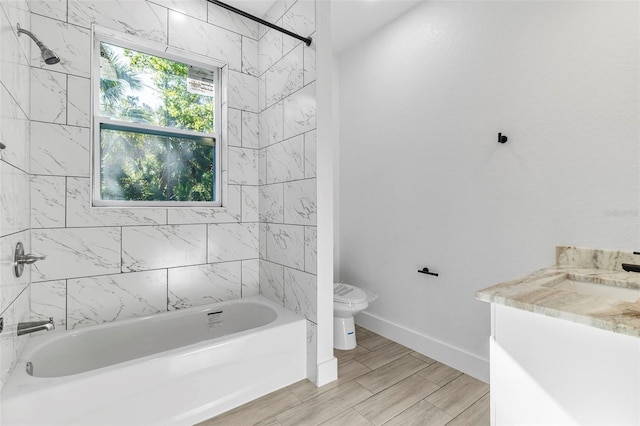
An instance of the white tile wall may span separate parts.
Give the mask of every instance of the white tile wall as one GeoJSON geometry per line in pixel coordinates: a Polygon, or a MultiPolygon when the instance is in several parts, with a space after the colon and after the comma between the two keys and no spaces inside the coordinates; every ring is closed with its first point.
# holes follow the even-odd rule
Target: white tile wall
{"type": "Polygon", "coordinates": [[[169,15],[169,45],[197,53],[208,57],[224,59],[228,63],[231,70],[240,71],[242,67],[241,62],[242,53],[241,35],[170,10],[169,15]]]}
{"type": "Polygon", "coordinates": [[[23,110],[6,88],[0,84],[0,142],[4,143],[8,148],[4,150],[0,151],[0,159],[26,172],[29,172],[29,122],[27,116],[23,110]]]}
{"type": "Polygon", "coordinates": [[[86,28],[91,28],[92,23],[150,40],[167,43],[167,9],[155,4],[144,1],[120,0],[103,1],[99,0],[68,0],[68,22],[86,28]]]}
{"type": "Polygon", "coordinates": [[[257,150],[248,148],[229,147],[228,153],[229,171],[229,183],[231,184],[258,185],[258,163],[257,150]]]}
{"type": "Polygon", "coordinates": [[[66,178],[61,176],[31,176],[31,228],[56,228],[65,226],[65,200],[66,178]]]}
{"type": "Polygon", "coordinates": [[[316,112],[315,89],[315,83],[311,83],[288,97],[284,101],[284,137],[289,138],[311,130],[315,129],[316,125],[316,112]]]}
{"type": "Polygon", "coordinates": [[[260,259],[251,259],[249,260],[242,260],[242,297],[249,297],[259,295],[259,271],[260,259]]]}
{"type": "Polygon", "coordinates": [[[229,73],[229,86],[228,91],[230,108],[236,108],[258,113],[258,80],[256,77],[231,70],[229,73]]]}
{"type": "Polygon", "coordinates": [[[150,2],[182,13],[186,15],[206,21],[207,19],[207,6],[208,2],[205,0],[151,0],[150,2]]]}
{"type": "Polygon", "coordinates": [[[190,267],[172,268],[168,270],[168,298],[169,310],[179,309],[241,298],[242,292],[242,262],[238,261],[229,262],[201,265],[190,267]]]}
{"type": "Polygon", "coordinates": [[[288,182],[284,184],[284,222],[289,224],[312,225],[316,224],[317,207],[316,206],[316,179],[308,179],[304,180],[288,182]]]}
{"type": "Polygon", "coordinates": [[[258,39],[258,23],[231,12],[225,9],[210,3],[208,5],[209,11],[208,22],[215,25],[256,40],[258,39]]]}
{"type": "Polygon", "coordinates": [[[88,177],[90,169],[90,133],[88,128],[31,121],[31,173],[36,174],[66,176],[77,176],[88,177]]]}
{"type": "Polygon", "coordinates": [[[257,151],[257,155],[259,168],[258,175],[258,181],[261,186],[267,184],[266,174],[267,170],[267,152],[266,148],[262,148],[257,151]]]}
{"type": "Polygon", "coordinates": [[[67,101],[67,124],[76,126],[89,127],[90,125],[90,109],[90,80],[87,78],[77,77],[72,75],[68,75],[67,88],[68,92],[67,101]]]}
{"type": "Polygon", "coordinates": [[[206,225],[199,224],[197,225],[176,225],[160,226],[126,227],[122,228],[122,271],[139,271],[186,265],[194,265],[206,263],[207,244],[206,225]]]}
{"type": "Polygon", "coordinates": [[[33,252],[40,255],[47,255],[46,259],[32,265],[33,281],[46,281],[67,278],[119,273],[121,265],[121,228],[115,227],[95,228],[33,229],[31,233],[33,252]]]}
{"type": "Polygon", "coordinates": [[[66,93],[67,95],[67,79],[65,74],[42,69],[31,68],[31,101],[30,120],[42,121],[51,123],[66,124],[67,116],[66,93]]]}
{"type": "Polygon", "coordinates": [[[303,43],[293,49],[266,71],[266,104],[271,105],[303,87],[303,43]]]}
{"type": "Polygon", "coordinates": [[[258,102],[259,110],[262,111],[266,108],[266,74],[261,74],[258,79],[259,95],[258,102]]]}
{"type": "Polygon", "coordinates": [[[263,37],[259,41],[259,75],[263,74],[270,67],[282,57],[282,46],[283,34],[272,29],[269,29],[263,37]]]}
{"type": "MultiPolygon", "coordinates": [[[[308,364],[311,375],[316,368],[316,341],[317,301],[316,274],[317,265],[316,193],[315,76],[315,43],[308,47],[300,41],[267,29],[259,42],[259,140],[258,156],[260,191],[260,292],[267,297],[306,317],[308,328],[308,364]]],[[[315,0],[277,0],[266,15],[268,20],[305,36],[315,34],[315,0]]]]}
{"type": "Polygon", "coordinates": [[[66,193],[60,200],[64,200],[66,195],[66,227],[73,227],[119,226],[134,225],[162,225],[167,223],[167,209],[155,208],[135,208],[121,209],[117,208],[99,209],[91,207],[90,190],[90,178],[84,178],[66,177],[66,193]]]}
{"type": "Polygon", "coordinates": [[[304,134],[304,138],[305,148],[304,146],[305,168],[305,178],[313,178],[317,176],[316,161],[317,161],[316,152],[316,134],[315,130],[304,134]]]}
{"type": "Polygon", "coordinates": [[[0,335],[0,392],[9,377],[28,338],[17,339],[16,324],[29,318],[31,272],[28,267],[20,278],[14,276],[13,257],[16,244],[22,242],[27,252],[31,251],[30,225],[29,128],[28,122],[30,111],[30,91],[29,58],[32,45],[29,37],[19,37],[15,31],[18,23],[28,28],[30,20],[28,1],[0,2],[0,109],[0,140],[7,148],[0,152],[0,259],[0,317],[4,318],[5,329],[0,335]]]}
{"type": "Polygon", "coordinates": [[[308,84],[316,80],[316,57],[315,44],[312,43],[309,47],[304,44],[304,85],[308,84]]]}
{"type": "Polygon", "coordinates": [[[212,224],[208,225],[208,255],[207,259],[209,263],[258,258],[258,223],[244,223],[234,224],[230,223],[228,224],[212,224]]]}
{"type": "Polygon", "coordinates": [[[258,76],[259,72],[258,57],[258,42],[254,39],[247,37],[242,36],[242,72],[254,76],[258,76]]]}
{"type": "MultiPolygon", "coordinates": [[[[298,0],[287,10],[282,19],[282,26],[290,31],[306,37],[315,32],[315,1],[311,0],[298,0]]],[[[289,51],[302,42],[294,38],[288,37],[283,39],[283,49],[284,53],[289,51]]]]}
{"type": "Polygon", "coordinates": [[[257,222],[259,219],[259,186],[242,186],[242,222],[257,222]]]}
{"type": "Polygon", "coordinates": [[[270,185],[262,185],[260,188],[260,222],[277,223],[284,223],[284,184],[272,184],[270,185]]]}
{"type": "MultiPolygon", "coordinates": [[[[17,338],[15,331],[7,329],[6,331],[0,334],[0,382],[3,386],[8,379],[12,371],[18,357],[17,342],[17,338]]],[[[13,303],[9,308],[5,309],[2,315],[6,324],[16,324],[17,322],[15,318],[15,308],[13,303]]]]}
{"type": "Polygon", "coordinates": [[[12,259],[14,251],[18,242],[22,242],[26,253],[31,251],[30,237],[29,230],[23,231],[0,238],[0,248],[4,261],[0,263],[0,314],[11,305],[18,296],[28,287],[31,276],[31,272],[30,268],[25,268],[24,274],[19,278],[15,277],[12,259]]]}
{"type": "Polygon", "coordinates": [[[87,78],[90,78],[90,62],[86,59],[90,57],[91,47],[91,40],[90,30],[74,25],[67,24],[58,20],[34,14],[31,19],[31,23],[30,27],[36,35],[42,40],[46,40],[46,46],[54,51],[60,58],[60,63],[53,65],[49,65],[45,64],[41,57],[41,53],[39,49],[31,49],[31,66],[74,75],[87,78]]]}
{"type": "MultiPolygon", "coordinates": [[[[4,35],[0,40],[3,52],[0,62],[0,141],[19,139],[13,151],[0,153],[0,167],[17,169],[16,178],[33,187],[25,204],[9,191],[0,192],[0,197],[18,210],[30,210],[31,223],[2,223],[5,229],[25,229],[0,238],[2,254],[11,251],[17,239],[24,240],[28,251],[49,256],[28,269],[22,281],[13,282],[11,269],[0,264],[0,307],[6,317],[54,317],[59,329],[79,327],[218,300],[262,294],[301,313],[314,322],[312,288],[315,259],[314,195],[315,155],[314,51],[275,31],[265,30],[202,0],[123,0],[106,2],[99,0],[31,0],[32,15],[26,7],[13,7],[7,2],[0,3],[0,25],[4,35]],[[228,173],[223,173],[224,208],[118,209],[91,208],[89,196],[90,150],[90,23],[167,44],[229,63],[228,90],[219,95],[229,106],[228,155],[222,158],[228,173]],[[61,58],[61,64],[45,68],[28,40],[14,35],[11,23],[19,21],[45,39],[61,58]],[[277,187],[277,195],[269,195],[277,187]]],[[[304,17],[312,10],[291,0],[277,2],[269,13],[278,24],[309,30],[316,17],[304,17]]],[[[13,339],[0,339],[3,358],[0,377],[6,377],[20,348],[13,339]]]]}
{"type": "Polygon", "coordinates": [[[67,290],[67,280],[57,280],[51,281],[32,283],[31,288],[31,318],[33,321],[46,320],[50,318],[54,318],[55,330],[58,332],[66,330],[67,290]]]}
{"type": "Polygon", "coordinates": [[[310,321],[317,323],[317,296],[316,275],[289,268],[284,268],[284,302],[286,308],[300,314],[305,316],[310,321]]]}
{"type": "Polygon", "coordinates": [[[317,228],[306,226],[305,229],[305,271],[312,274],[317,274],[317,228]]]}
{"type": "Polygon", "coordinates": [[[280,265],[266,261],[260,259],[259,268],[259,278],[260,294],[265,297],[279,304],[284,306],[284,267],[280,265]]]}
{"type": "Polygon", "coordinates": [[[295,225],[291,225],[267,224],[266,248],[267,252],[266,260],[300,270],[304,270],[304,227],[295,225]]]}
{"type": "Polygon", "coordinates": [[[0,176],[2,176],[2,189],[0,192],[0,204],[3,210],[0,214],[0,236],[11,234],[29,228],[29,214],[25,214],[29,209],[29,179],[29,175],[23,171],[7,163],[0,161],[0,176]]]}
{"type": "Polygon", "coordinates": [[[29,58],[32,45],[28,37],[17,35],[17,24],[20,23],[22,27],[28,26],[29,20],[28,8],[24,7],[27,1],[14,1],[12,2],[2,2],[2,13],[0,13],[0,30],[3,34],[0,38],[0,47],[3,53],[0,58],[0,80],[2,84],[11,95],[17,104],[21,106],[26,115],[29,111],[29,58]]]}
{"type": "Polygon", "coordinates": [[[86,278],[72,279],[67,280],[67,329],[77,328],[163,312],[167,310],[167,275],[164,270],[160,270],[86,278]]]}
{"type": "Polygon", "coordinates": [[[67,0],[30,0],[29,5],[30,3],[31,13],[59,20],[65,22],[67,21],[67,0]]]}
{"type": "Polygon", "coordinates": [[[207,223],[216,223],[241,222],[241,185],[228,185],[225,200],[226,207],[218,209],[204,208],[174,208],[168,209],[168,224],[174,224],[207,223]]]}
{"type": "Polygon", "coordinates": [[[259,140],[259,114],[248,111],[242,111],[242,146],[246,148],[252,148],[256,149],[260,147],[259,140]]]}
{"type": "Polygon", "coordinates": [[[227,111],[228,133],[228,145],[231,146],[242,147],[242,111],[237,109],[232,108],[228,108],[227,111]]]}
{"type": "Polygon", "coordinates": [[[302,135],[271,145],[266,148],[267,157],[266,172],[266,177],[267,183],[275,183],[302,179],[305,177],[304,146],[304,136],[302,135]]]}
{"type": "Polygon", "coordinates": [[[260,147],[265,147],[274,143],[279,142],[283,139],[284,135],[283,108],[283,102],[279,102],[262,111],[259,116],[259,143],[260,147]]]}
{"type": "Polygon", "coordinates": [[[268,224],[263,222],[259,223],[259,259],[267,259],[267,228],[268,224]]]}

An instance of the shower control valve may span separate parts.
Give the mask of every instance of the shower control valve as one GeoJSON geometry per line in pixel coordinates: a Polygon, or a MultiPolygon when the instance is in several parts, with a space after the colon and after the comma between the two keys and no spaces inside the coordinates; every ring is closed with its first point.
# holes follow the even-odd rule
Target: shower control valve
{"type": "Polygon", "coordinates": [[[21,277],[23,273],[25,264],[32,264],[40,260],[46,259],[46,256],[40,256],[30,253],[25,254],[23,244],[20,242],[18,242],[15,249],[14,256],[14,272],[17,277],[21,277]]]}

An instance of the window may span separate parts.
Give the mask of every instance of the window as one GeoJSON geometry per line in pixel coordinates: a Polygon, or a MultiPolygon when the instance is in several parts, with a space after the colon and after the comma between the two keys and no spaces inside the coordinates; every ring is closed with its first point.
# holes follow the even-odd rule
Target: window
{"type": "Polygon", "coordinates": [[[120,41],[96,33],[94,38],[93,93],[93,206],[220,206],[220,101],[220,69],[217,65],[195,61],[186,55],[165,52],[166,46],[153,48],[120,41]]]}

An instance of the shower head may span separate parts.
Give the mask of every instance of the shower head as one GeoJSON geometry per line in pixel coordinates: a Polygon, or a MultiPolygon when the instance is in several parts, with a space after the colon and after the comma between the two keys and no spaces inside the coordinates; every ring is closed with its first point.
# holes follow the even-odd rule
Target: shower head
{"type": "Polygon", "coordinates": [[[60,59],[55,52],[48,48],[41,42],[29,31],[22,29],[18,23],[17,28],[18,36],[23,33],[27,35],[34,41],[41,51],[41,56],[45,63],[49,65],[53,65],[59,63],[60,59]]]}

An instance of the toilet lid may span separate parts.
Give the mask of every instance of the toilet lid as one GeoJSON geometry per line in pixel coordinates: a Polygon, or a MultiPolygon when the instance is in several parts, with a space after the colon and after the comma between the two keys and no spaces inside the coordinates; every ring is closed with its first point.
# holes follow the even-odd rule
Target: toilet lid
{"type": "Polygon", "coordinates": [[[348,284],[340,283],[334,283],[334,301],[338,302],[349,303],[360,303],[366,301],[367,297],[364,291],[358,288],[348,284]]]}

